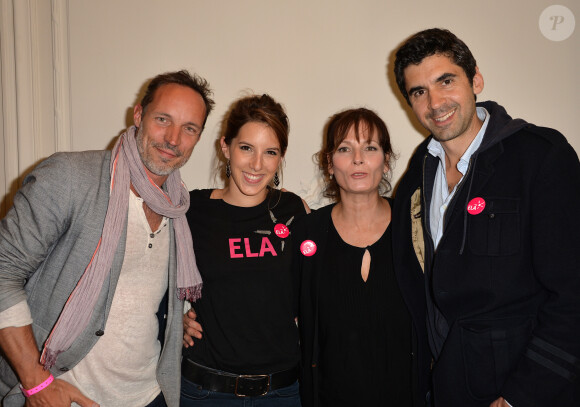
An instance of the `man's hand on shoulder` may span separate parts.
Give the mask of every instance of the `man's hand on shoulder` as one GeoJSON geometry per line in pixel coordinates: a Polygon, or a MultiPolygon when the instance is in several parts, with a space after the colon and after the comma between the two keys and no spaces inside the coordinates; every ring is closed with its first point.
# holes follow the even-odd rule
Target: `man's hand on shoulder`
{"type": "Polygon", "coordinates": [[[62,380],[55,379],[50,385],[41,391],[32,395],[26,399],[25,407],[70,407],[73,401],[82,407],[99,407],[99,404],[96,403],[82,394],[78,388],[62,380]]]}

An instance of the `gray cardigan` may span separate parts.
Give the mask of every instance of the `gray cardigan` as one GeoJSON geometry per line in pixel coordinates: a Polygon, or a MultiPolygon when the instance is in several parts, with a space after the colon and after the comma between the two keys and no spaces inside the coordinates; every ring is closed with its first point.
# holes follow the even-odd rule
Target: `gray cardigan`
{"type": "MultiPolygon", "coordinates": [[[[68,297],[87,265],[100,238],[108,203],[110,186],[110,151],[90,151],[73,153],[57,153],[41,163],[25,179],[22,187],[14,199],[14,206],[0,223],[0,312],[26,299],[33,318],[33,329],[36,340],[41,348],[57,319],[68,297]]],[[[181,344],[183,303],[176,298],[176,259],[173,225],[170,221],[169,288],[169,309],[164,343],[157,369],[157,377],[168,406],[179,406],[181,344]]],[[[88,326],[68,350],[61,354],[51,371],[55,377],[72,368],[87,354],[99,338],[94,332],[104,328],[122,265],[125,248],[126,222],[123,235],[115,254],[110,275],[105,282],[88,326]]],[[[4,397],[2,406],[23,406],[25,400],[17,386],[17,379],[6,360],[0,357],[0,397],[4,397]]]]}

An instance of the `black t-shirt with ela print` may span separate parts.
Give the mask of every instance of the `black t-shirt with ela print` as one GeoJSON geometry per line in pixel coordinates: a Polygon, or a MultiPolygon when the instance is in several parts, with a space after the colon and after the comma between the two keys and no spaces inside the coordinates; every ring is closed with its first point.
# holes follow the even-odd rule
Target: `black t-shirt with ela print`
{"type": "Polygon", "coordinates": [[[292,240],[292,226],[306,213],[301,199],[295,194],[271,189],[264,202],[254,207],[238,207],[229,204],[220,199],[210,199],[212,190],[195,190],[190,192],[190,206],[187,217],[192,234],[196,259],[203,281],[202,298],[193,305],[203,329],[203,338],[195,341],[194,346],[184,350],[184,355],[203,366],[238,374],[267,374],[292,368],[299,363],[298,335],[293,308],[293,290],[291,270],[292,240]]]}

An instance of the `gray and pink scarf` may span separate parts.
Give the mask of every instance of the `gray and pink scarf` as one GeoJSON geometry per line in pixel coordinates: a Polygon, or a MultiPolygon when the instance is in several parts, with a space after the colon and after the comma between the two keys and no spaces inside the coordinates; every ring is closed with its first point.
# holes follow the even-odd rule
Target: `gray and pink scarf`
{"type": "Polygon", "coordinates": [[[182,300],[196,301],[201,295],[202,281],[196,263],[191,235],[185,215],[190,203],[187,189],[181,180],[179,170],[173,171],[165,181],[167,194],[149,178],[138,151],[136,141],[136,129],[133,125],[119,138],[112,151],[110,168],[111,176],[111,192],[101,237],[90,262],[67,301],[45,344],[41,360],[47,370],[54,365],[59,354],[68,349],[74,341],[88,325],[95,305],[104,282],[110,271],[116,249],[123,232],[128,208],[131,184],[151,210],[173,220],[175,235],[177,259],[177,297],[182,300]]]}

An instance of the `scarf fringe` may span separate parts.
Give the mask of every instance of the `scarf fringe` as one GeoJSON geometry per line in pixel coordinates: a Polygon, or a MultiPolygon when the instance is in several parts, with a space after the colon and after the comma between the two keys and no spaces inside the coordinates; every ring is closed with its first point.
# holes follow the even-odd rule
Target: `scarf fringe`
{"type": "Polygon", "coordinates": [[[194,286],[178,288],[177,296],[181,300],[186,300],[192,302],[194,302],[201,298],[202,286],[204,285],[201,283],[194,286]]]}
{"type": "Polygon", "coordinates": [[[44,370],[48,371],[50,369],[55,365],[58,355],[63,352],[61,351],[53,351],[49,348],[45,348],[41,358],[41,362],[44,366],[44,370]]]}

